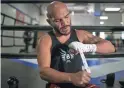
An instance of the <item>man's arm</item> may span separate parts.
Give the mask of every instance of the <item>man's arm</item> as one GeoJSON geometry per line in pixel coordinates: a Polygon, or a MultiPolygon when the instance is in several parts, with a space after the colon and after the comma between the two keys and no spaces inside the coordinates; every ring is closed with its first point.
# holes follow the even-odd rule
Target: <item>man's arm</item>
{"type": "Polygon", "coordinates": [[[80,30],[81,31],[83,32],[80,32],[80,36],[78,37],[83,37],[82,40],[83,43],[86,44],[96,44],[97,48],[96,52],[99,53],[106,54],[110,53],[115,52],[115,48],[113,44],[112,46],[112,43],[110,41],[102,39],[102,38],[95,36],[88,32],[83,30],[84,31],[80,30]],[[81,36],[82,35],[84,36],[81,36]]]}
{"type": "Polygon", "coordinates": [[[38,50],[37,53],[37,59],[40,70],[40,74],[41,78],[47,81],[54,83],[58,83],[63,82],[61,83],[68,82],[69,82],[69,75],[71,74],[67,73],[60,72],[51,68],[50,69],[51,57],[50,51],[51,45],[51,40],[49,36],[47,35],[45,36],[41,39],[40,39],[37,49],[38,50]]]}

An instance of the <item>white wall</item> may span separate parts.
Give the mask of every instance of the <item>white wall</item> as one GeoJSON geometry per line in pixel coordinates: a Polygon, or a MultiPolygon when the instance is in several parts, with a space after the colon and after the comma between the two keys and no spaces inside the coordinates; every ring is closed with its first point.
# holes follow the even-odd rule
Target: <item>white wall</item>
{"type": "Polygon", "coordinates": [[[81,25],[90,26],[88,25],[93,26],[95,25],[95,16],[88,14],[74,14],[76,15],[71,15],[72,26],[73,25],[81,25]]]}
{"type": "Polygon", "coordinates": [[[121,26],[121,23],[120,23],[122,20],[122,15],[123,14],[119,13],[115,12],[117,13],[106,13],[103,15],[108,16],[108,20],[103,20],[105,24],[102,26],[106,25],[107,26],[121,26]]]}
{"type": "Polygon", "coordinates": [[[122,32],[115,32],[113,35],[115,39],[121,39],[122,32]]]}
{"type": "Polygon", "coordinates": [[[122,22],[123,22],[122,26],[124,26],[124,13],[122,13],[122,22]]]}
{"type": "Polygon", "coordinates": [[[1,12],[10,16],[16,18],[16,9],[15,9],[11,7],[7,4],[1,4],[1,12]]]}
{"type": "Polygon", "coordinates": [[[121,26],[120,21],[121,23],[122,17],[120,13],[106,13],[103,15],[108,16],[108,20],[100,20],[100,18],[89,14],[77,14],[73,16],[71,16],[72,20],[72,24],[75,25],[79,25],[92,26],[121,26]],[[105,23],[102,25],[100,24],[100,21],[103,21],[105,23]]]}
{"type": "Polygon", "coordinates": [[[2,25],[3,16],[0,14],[1,18],[0,17],[1,21],[0,21],[2,25]]]}
{"type": "MultiPolygon", "coordinates": [[[[10,4],[13,6],[24,12],[26,14],[27,14],[33,18],[36,18],[38,22],[39,20],[39,10],[35,5],[31,4],[10,4]]],[[[26,19],[28,19],[27,17],[26,19]]]]}
{"type": "Polygon", "coordinates": [[[1,4],[1,12],[6,14],[12,17],[16,18],[16,9],[15,8],[17,8],[19,10],[24,13],[25,16],[25,22],[29,22],[30,23],[31,20],[30,17],[32,17],[32,18],[36,18],[38,22],[39,21],[39,9],[35,5],[32,4],[10,4],[9,6],[8,4],[1,4]],[[13,6],[13,7],[12,6],[13,6]],[[14,8],[15,7],[15,8],[14,8]],[[29,16],[29,17],[28,17],[29,16]]]}
{"type": "Polygon", "coordinates": [[[45,15],[41,15],[40,18],[40,25],[47,25],[48,26],[49,25],[46,20],[47,18],[47,16],[45,15]]]}
{"type": "MultiPolygon", "coordinates": [[[[17,10],[19,11],[23,12],[21,13],[24,14],[24,21],[28,23],[31,23],[31,18],[29,17],[36,18],[38,21],[39,19],[39,11],[37,7],[32,4],[12,4],[8,5],[9,4],[1,4],[1,12],[14,18],[16,18],[16,10],[15,8],[19,9],[17,10]],[[12,5],[12,6],[10,6],[11,5],[12,5]],[[15,6],[13,7],[12,7],[13,6],[15,6]]],[[[24,48],[22,47],[2,47],[1,50],[2,53],[7,53],[5,52],[10,53],[18,53],[20,49],[24,48]]],[[[12,38],[2,38],[3,40],[3,45],[13,45],[13,41],[14,39],[12,38]]],[[[5,17],[4,24],[5,25],[14,25],[14,20],[7,17],[5,17]]],[[[23,39],[15,39],[15,43],[17,45],[24,45],[23,39]]],[[[13,36],[13,31],[5,31],[4,29],[3,34],[4,35],[13,36]]],[[[15,36],[19,36],[21,37],[23,36],[23,32],[25,31],[15,31],[15,36]]],[[[4,16],[1,16],[1,23],[2,21],[2,17],[4,16]]],[[[35,24],[37,22],[36,20],[35,24]]],[[[31,51],[31,46],[30,49],[31,51]]]]}
{"type": "MultiPolygon", "coordinates": [[[[122,14],[120,13],[104,13],[105,16],[108,16],[108,20],[100,20],[100,18],[95,16],[92,14],[79,14],[71,15],[72,26],[73,25],[78,25],[91,26],[121,26],[120,22],[122,21],[122,14]],[[103,21],[105,23],[102,25],[100,24],[100,21],[103,21]]],[[[46,21],[47,17],[45,15],[41,15],[43,16],[40,16],[40,24],[43,25],[48,25],[48,23],[46,21]]]]}

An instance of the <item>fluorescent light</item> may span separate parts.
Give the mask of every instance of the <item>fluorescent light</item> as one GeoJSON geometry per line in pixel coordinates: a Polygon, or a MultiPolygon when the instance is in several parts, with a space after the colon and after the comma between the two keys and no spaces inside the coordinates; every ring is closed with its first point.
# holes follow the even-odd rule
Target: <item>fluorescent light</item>
{"type": "Polygon", "coordinates": [[[100,16],[100,19],[103,20],[107,20],[108,18],[108,16],[100,16]]]}
{"type": "Polygon", "coordinates": [[[124,31],[122,31],[121,38],[124,39],[124,31]]]}
{"type": "Polygon", "coordinates": [[[123,22],[119,22],[122,24],[123,26],[123,22]]]}
{"type": "Polygon", "coordinates": [[[119,8],[105,8],[105,11],[119,11],[121,9],[119,8]]]}
{"type": "Polygon", "coordinates": [[[100,24],[104,24],[103,20],[102,22],[101,20],[100,24]]]}
{"type": "Polygon", "coordinates": [[[100,38],[106,39],[105,38],[105,32],[100,32],[100,38]]]}
{"type": "Polygon", "coordinates": [[[95,11],[93,10],[95,9],[91,8],[87,10],[89,13],[93,13],[95,11]]]}
{"type": "Polygon", "coordinates": [[[96,36],[96,32],[92,32],[93,35],[96,36]]]}
{"type": "Polygon", "coordinates": [[[77,11],[82,10],[83,10],[85,9],[81,6],[76,6],[72,8],[75,10],[79,10],[77,11]]]}
{"type": "Polygon", "coordinates": [[[72,11],[71,15],[74,15],[74,11],[72,11]]]}

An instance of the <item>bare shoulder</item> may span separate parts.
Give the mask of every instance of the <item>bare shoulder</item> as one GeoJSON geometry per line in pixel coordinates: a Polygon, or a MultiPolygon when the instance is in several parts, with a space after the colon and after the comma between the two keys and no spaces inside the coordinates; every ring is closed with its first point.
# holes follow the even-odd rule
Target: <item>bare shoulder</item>
{"type": "Polygon", "coordinates": [[[85,35],[93,35],[91,33],[85,30],[76,30],[76,33],[80,35],[84,34],[85,35]]]}
{"type": "Polygon", "coordinates": [[[43,35],[39,37],[38,41],[38,45],[40,43],[49,42],[47,43],[51,42],[51,38],[48,33],[47,33],[43,34],[43,35]]]}
{"type": "Polygon", "coordinates": [[[37,46],[37,52],[41,47],[43,50],[44,46],[46,49],[51,47],[52,43],[52,41],[50,35],[47,33],[45,34],[39,37],[41,38],[38,39],[37,46]]]}
{"type": "Polygon", "coordinates": [[[103,39],[97,36],[91,35],[93,34],[85,30],[76,30],[77,36],[79,40],[85,44],[95,44],[101,41],[103,41],[103,39]]]}
{"type": "Polygon", "coordinates": [[[88,37],[86,36],[92,37],[92,34],[89,32],[85,30],[76,30],[76,32],[78,39],[82,42],[88,37]]]}

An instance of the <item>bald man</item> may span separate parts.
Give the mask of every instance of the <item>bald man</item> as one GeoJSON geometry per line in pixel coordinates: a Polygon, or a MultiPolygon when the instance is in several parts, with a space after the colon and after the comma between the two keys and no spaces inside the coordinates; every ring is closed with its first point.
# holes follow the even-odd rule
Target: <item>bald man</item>
{"type": "MultiPolygon", "coordinates": [[[[48,7],[47,8],[47,17],[48,17],[47,21],[51,26],[53,29],[53,31],[47,32],[49,33],[45,35],[40,38],[38,45],[38,49],[37,58],[40,70],[40,74],[41,78],[47,81],[48,81],[48,83],[47,87],[50,88],[83,88],[81,87],[88,88],[94,88],[92,87],[87,87],[87,84],[89,84],[91,76],[90,77],[91,74],[85,70],[82,70],[82,60],[79,54],[75,53],[75,51],[74,51],[68,47],[69,44],[75,41],[82,43],[83,45],[84,46],[88,44],[91,45],[89,46],[95,45],[96,50],[92,52],[100,53],[105,54],[111,53],[116,51],[113,45],[108,41],[92,35],[92,34],[87,31],[83,30],[73,30],[71,27],[71,20],[70,13],[67,7],[64,3],[57,1],[53,1],[55,2],[50,3],[48,7]]],[[[92,49],[94,49],[93,46],[92,49]]]]}

